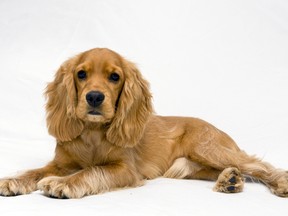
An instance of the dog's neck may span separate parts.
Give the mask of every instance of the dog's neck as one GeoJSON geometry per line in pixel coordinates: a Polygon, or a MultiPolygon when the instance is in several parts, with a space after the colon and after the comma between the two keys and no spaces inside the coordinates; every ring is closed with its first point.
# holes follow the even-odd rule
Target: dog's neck
{"type": "Polygon", "coordinates": [[[101,123],[89,122],[85,122],[84,125],[84,130],[91,130],[95,131],[99,130],[104,131],[109,128],[110,123],[101,123]]]}

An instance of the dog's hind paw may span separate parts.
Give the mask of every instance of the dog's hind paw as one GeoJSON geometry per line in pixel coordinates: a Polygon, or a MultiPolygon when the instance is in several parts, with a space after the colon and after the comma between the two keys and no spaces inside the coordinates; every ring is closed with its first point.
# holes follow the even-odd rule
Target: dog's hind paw
{"type": "Polygon", "coordinates": [[[229,193],[236,193],[241,192],[243,191],[244,183],[244,179],[242,175],[238,169],[233,167],[231,167],[223,170],[223,171],[219,176],[215,186],[214,186],[213,190],[218,192],[229,193]]]}
{"type": "Polygon", "coordinates": [[[284,175],[280,177],[273,186],[269,186],[268,184],[268,186],[273,194],[274,194],[281,197],[288,197],[288,172],[284,172],[283,174],[284,175]]]}

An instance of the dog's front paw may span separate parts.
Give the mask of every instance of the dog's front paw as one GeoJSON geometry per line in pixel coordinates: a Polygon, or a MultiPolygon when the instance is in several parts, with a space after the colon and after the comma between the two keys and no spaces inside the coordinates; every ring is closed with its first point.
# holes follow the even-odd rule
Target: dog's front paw
{"type": "Polygon", "coordinates": [[[237,168],[231,167],[223,170],[223,171],[219,176],[215,186],[213,190],[218,192],[231,193],[235,193],[240,192],[243,190],[244,184],[244,179],[240,172],[237,168]]]}
{"type": "Polygon", "coordinates": [[[85,194],[84,190],[82,190],[74,184],[69,180],[69,177],[62,177],[50,176],[52,177],[47,177],[38,182],[37,186],[39,190],[43,191],[45,195],[54,198],[66,199],[71,198],[80,198],[84,196],[85,194]]]}
{"type": "Polygon", "coordinates": [[[0,179],[0,196],[13,196],[31,193],[31,192],[36,190],[36,184],[31,181],[23,179],[11,178],[7,178],[5,179],[0,179]]]}

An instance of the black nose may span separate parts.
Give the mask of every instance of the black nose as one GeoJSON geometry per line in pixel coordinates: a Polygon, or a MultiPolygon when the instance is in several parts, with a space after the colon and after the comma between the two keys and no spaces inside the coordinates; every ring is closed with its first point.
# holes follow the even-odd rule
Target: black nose
{"type": "Polygon", "coordinates": [[[97,107],[101,105],[105,98],[105,96],[102,92],[96,91],[92,91],[88,93],[87,92],[86,99],[87,103],[92,107],[96,108],[97,107]]]}

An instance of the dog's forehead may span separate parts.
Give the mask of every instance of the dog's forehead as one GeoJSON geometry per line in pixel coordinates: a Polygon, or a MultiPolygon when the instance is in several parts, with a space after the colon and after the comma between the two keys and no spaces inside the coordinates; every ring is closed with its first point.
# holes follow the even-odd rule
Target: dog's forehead
{"type": "Polygon", "coordinates": [[[80,63],[89,62],[95,66],[103,66],[113,64],[119,66],[121,65],[121,59],[120,55],[113,51],[105,48],[96,48],[83,53],[80,59],[80,63]]]}

